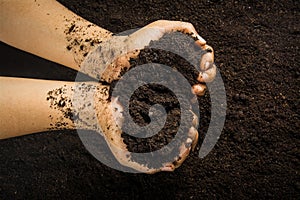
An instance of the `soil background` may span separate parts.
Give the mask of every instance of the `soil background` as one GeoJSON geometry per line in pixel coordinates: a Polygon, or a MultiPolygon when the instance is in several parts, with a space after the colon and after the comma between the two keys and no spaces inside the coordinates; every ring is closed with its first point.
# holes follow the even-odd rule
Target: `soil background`
{"type": "MultiPolygon", "coordinates": [[[[184,1],[163,1],[155,0],[144,2],[129,0],[124,1],[59,0],[67,7],[76,13],[102,27],[116,33],[130,29],[142,27],[158,19],[179,20],[191,22],[199,32],[215,50],[215,60],[224,81],[227,95],[227,115],[224,129],[216,146],[205,158],[199,159],[197,151],[191,154],[181,167],[172,173],[158,173],[153,175],[139,174],[129,174],[114,170],[98,162],[84,147],[75,131],[53,131],[0,141],[0,199],[266,199],[300,199],[299,128],[299,77],[300,5],[299,1],[268,1],[262,2],[250,1],[216,0],[198,1],[194,0],[184,1]]],[[[76,76],[76,72],[1,43],[1,62],[0,75],[73,81],[76,76]]],[[[209,115],[204,114],[201,120],[199,132],[203,134],[209,121],[209,115]]]]}

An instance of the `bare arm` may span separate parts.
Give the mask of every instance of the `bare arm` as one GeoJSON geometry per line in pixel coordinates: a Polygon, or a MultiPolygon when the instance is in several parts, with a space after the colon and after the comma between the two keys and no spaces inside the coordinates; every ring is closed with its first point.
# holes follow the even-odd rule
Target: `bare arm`
{"type": "Polygon", "coordinates": [[[97,103],[102,108],[106,107],[108,95],[108,87],[95,82],[71,82],[61,81],[41,80],[22,78],[0,77],[0,139],[2,139],[24,135],[48,130],[69,129],[79,128],[83,129],[94,130],[94,126],[95,120],[84,118],[86,112],[91,117],[90,111],[94,111],[93,107],[96,93],[97,103]],[[77,115],[75,119],[73,114],[77,115]]]}
{"type": "Polygon", "coordinates": [[[104,138],[113,154],[120,163],[125,166],[130,167],[138,171],[148,173],[154,173],[160,171],[172,171],[177,167],[179,167],[188,155],[192,147],[190,141],[197,140],[198,133],[194,126],[189,129],[189,140],[183,141],[181,145],[177,147],[179,151],[179,155],[169,160],[157,168],[152,168],[131,159],[132,153],[128,151],[127,146],[124,142],[122,136],[121,123],[116,123],[113,116],[117,115],[122,118],[122,105],[115,99],[109,100],[108,87],[94,82],[79,83],[59,81],[40,80],[21,78],[0,77],[0,139],[4,139],[48,130],[67,129],[72,129],[76,128],[93,130],[99,132],[98,126],[93,123],[98,124],[101,128],[104,138]],[[90,111],[96,111],[95,119],[93,119],[90,111]],[[74,113],[76,117],[69,117],[74,113]],[[90,95],[85,94],[90,93],[90,95]]]}
{"type": "Polygon", "coordinates": [[[10,45],[52,61],[59,63],[79,71],[79,67],[84,58],[90,50],[94,48],[94,46],[111,36],[110,32],[100,27],[95,25],[72,12],[57,2],[53,0],[0,0],[0,40],[10,45]]]}
{"type": "Polygon", "coordinates": [[[66,86],[66,95],[70,95],[70,87],[75,83],[67,82],[51,81],[17,78],[0,77],[0,124],[1,130],[0,135],[0,139],[23,135],[31,133],[45,131],[55,127],[58,122],[65,125],[64,128],[74,128],[73,122],[69,119],[64,117],[62,112],[57,109],[50,108],[50,101],[46,99],[50,96],[48,93],[53,90],[66,86]]]}

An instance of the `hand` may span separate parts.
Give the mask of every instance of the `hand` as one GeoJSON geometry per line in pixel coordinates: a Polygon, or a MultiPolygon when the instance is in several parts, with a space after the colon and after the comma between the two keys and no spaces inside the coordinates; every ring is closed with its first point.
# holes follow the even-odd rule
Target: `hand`
{"type": "MultiPolygon", "coordinates": [[[[200,72],[197,80],[200,82],[209,82],[213,81],[216,75],[216,67],[214,64],[214,54],[213,50],[206,42],[196,31],[192,24],[185,22],[176,21],[158,20],[150,24],[127,36],[114,36],[89,53],[89,54],[81,66],[81,72],[85,73],[91,76],[109,83],[120,78],[120,74],[125,68],[129,70],[130,66],[129,59],[137,57],[142,49],[149,45],[151,41],[158,40],[168,33],[179,31],[191,37],[195,40],[195,44],[199,46],[203,50],[207,52],[200,59],[201,59],[199,68],[200,72]]],[[[192,87],[192,91],[197,95],[203,95],[205,91],[205,85],[201,84],[197,84],[192,87]]]]}
{"type": "MultiPolygon", "coordinates": [[[[129,70],[130,66],[129,60],[138,56],[143,48],[149,45],[151,41],[158,40],[168,33],[179,31],[193,38],[198,46],[206,52],[200,59],[199,74],[197,80],[200,82],[192,86],[192,92],[197,95],[203,95],[205,91],[205,85],[200,83],[212,81],[216,74],[216,67],[214,64],[214,58],[213,49],[207,45],[204,39],[198,35],[193,26],[189,23],[160,20],[152,23],[127,36],[115,36],[106,42],[102,44],[87,56],[81,67],[81,71],[104,82],[109,83],[120,79],[123,71],[129,70]]],[[[98,120],[104,136],[112,152],[116,158],[122,165],[135,169],[140,172],[153,173],[160,171],[171,171],[180,166],[187,157],[189,153],[195,146],[198,140],[198,131],[197,133],[198,120],[197,116],[193,113],[194,119],[188,133],[188,139],[179,146],[179,154],[171,161],[166,163],[162,163],[162,167],[158,168],[150,168],[140,163],[133,161],[131,155],[132,153],[128,151],[127,146],[124,142],[121,136],[122,132],[123,118],[123,105],[121,105],[117,98],[110,99],[105,103],[102,101],[95,105],[96,112],[99,116],[98,120]]]]}

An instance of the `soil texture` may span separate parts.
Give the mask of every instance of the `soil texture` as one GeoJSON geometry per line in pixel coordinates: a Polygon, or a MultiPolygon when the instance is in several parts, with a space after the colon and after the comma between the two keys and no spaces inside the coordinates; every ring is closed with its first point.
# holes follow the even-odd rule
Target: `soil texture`
{"type": "MultiPolygon", "coordinates": [[[[201,159],[197,156],[210,121],[210,96],[209,92],[203,97],[199,98],[200,120],[198,131],[200,136],[199,143],[180,168],[171,173],[158,173],[153,175],[124,173],[110,168],[97,161],[84,147],[76,131],[70,130],[51,131],[0,141],[0,199],[299,199],[300,195],[299,104],[299,92],[300,58],[299,54],[300,38],[300,2],[292,0],[257,1],[245,0],[169,1],[156,0],[144,2],[129,0],[112,1],[76,0],[58,0],[64,5],[79,15],[100,26],[115,33],[144,26],[158,19],[190,21],[199,33],[215,50],[215,60],[225,85],[227,101],[227,112],[225,124],[220,137],[214,149],[205,157],[201,159]]],[[[1,61],[0,76],[9,76],[74,81],[77,76],[75,71],[0,43],[1,61]]],[[[142,103],[137,104],[141,109],[136,115],[147,120],[142,123],[147,123],[148,110],[142,110],[147,106],[142,103]]],[[[161,103],[159,98],[143,91],[139,92],[161,103]]],[[[167,90],[152,85],[151,91],[167,90]]],[[[187,65],[183,65],[181,73],[188,74],[187,65]]],[[[144,50],[146,61],[153,54],[144,50]]],[[[166,57],[161,60],[167,65],[170,64],[166,57]]],[[[173,93],[168,91],[169,98],[174,97],[173,93]]]]}

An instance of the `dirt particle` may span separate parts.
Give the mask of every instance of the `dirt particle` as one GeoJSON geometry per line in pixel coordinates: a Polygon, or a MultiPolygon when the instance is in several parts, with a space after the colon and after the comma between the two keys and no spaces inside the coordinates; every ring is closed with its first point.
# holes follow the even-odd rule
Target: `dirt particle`
{"type": "Polygon", "coordinates": [[[75,26],[75,24],[72,24],[68,31],[68,33],[70,33],[74,30],[75,26]]]}
{"type": "Polygon", "coordinates": [[[66,104],[64,100],[60,100],[58,104],[59,107],[64,107],[66,104]]]}
{"type": "Polygon", "coordinates": [[[72,48],[71,44],[70,46],[69,44],[66,48],[68,48],[66,49],[70,51],[72,48]]]}

